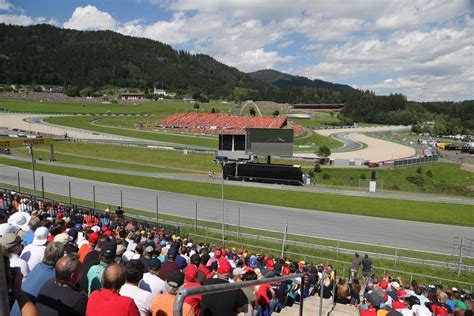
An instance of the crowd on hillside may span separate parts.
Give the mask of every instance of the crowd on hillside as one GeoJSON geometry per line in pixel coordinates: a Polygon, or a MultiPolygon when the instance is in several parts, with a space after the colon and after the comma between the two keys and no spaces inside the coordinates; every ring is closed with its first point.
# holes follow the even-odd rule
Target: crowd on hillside
{"type": "Polygon", "coordinates": [[[379,278],[371,274],[372,264],[367,255],[363,260],[356,254],[352,261],[352,276],[349,282],[343,277],[336,279],[334,273],[323,273],[331,270],[331,266],[313,265],[303,261],[294,261],[288,258],[278,258],[250,252],[244,249],[224,248],[185,239],[158,228],[150,227],[129,221],[120,207],[113,211],[108,207],[101,215],[84,210],[75,210],[64,204],[35,201],[14,192],[0,193],[0,236],[12,315],[173,315],[173,304],[179,289],[246,281],[305,272],[304,278],[294,277],[286,281],[259,285],[238,290],[186,297],[183,306],[183,315],[269,315],[299,302],[302,296],[321,295],[340,304],[353,304],[361,315],[472,315],[473,303],[469,294],[453,289],[445,292],[441,286],[423,287],[414,281],[406,285],[400,280],[386,276],[379,278]],[[362,267],[363,276],[359,282],[358,274],[362,267]]]}

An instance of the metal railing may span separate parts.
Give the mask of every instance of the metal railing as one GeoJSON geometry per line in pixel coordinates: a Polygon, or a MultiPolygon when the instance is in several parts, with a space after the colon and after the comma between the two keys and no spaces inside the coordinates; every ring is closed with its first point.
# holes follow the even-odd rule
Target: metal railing
{"type": "Polygon", "coordinates": [[[319,316],[322,316],[323,300],[324,282],[325,276],[330,275],[334,272],[333,286],[332,291],[332,297],[331,295],[332,304],[329,310],[328,315],[331,313],[335,306],[336,302],[336,296],[335,298],[336,292],[336,279],[337,281],[336,275],[336,271],[335,269],[331,269],[329,270],[323,271],[322,276],[320,282],[320,301],[319,312],[319,316]]]}
{"type": "MultiPolygon", "coordinates": [[[[474,283],[460,281],[427,275],[411,272],[404,271],[393,269],[374,266],[372,269],[373,270],[382,272],[383,274],[390,273],[394,275],[405,275],[410,277],[410,281],[415,277],[417,277],[433,281],[437,281],[441,284],[445,284],[460,285],[468,287],[471,292],[474,288],[474,283]]],[[[350,262],[311,255],[285,251],[285,255],[286,254],[293,256],[297,258],[303,258],[304,260],[311,259],[315,262],[325,262],[327,265],[336,263],[340,264],[344,266],[349,266],[352,264],[350,262]]],[[[263,254],[263,250],[274,253],[280,253],[281,249],[259,246],[238,242],[229,242],[229,244],[234,244],[244,246],[245,248],[256,249],[260,249],[263,254]]],[[[207,243],[207,240],[213,240],[217,242],[221,242],[220,238],[216,238],[194,234],[191,233],[187,236],[195,236],[205,240],[207,243]]]]}
{"type": "MultiPolygon", "coordinates": [[[[299,277],[301,277],[301,287],[302,291],[304,288],[305,277],[308,273],[301,273],[297,274],[294,274],[287,276],[269,278],[252,281],[246,281],[235,283],[223,284],[211,285],[207,285],[199,287],[182,289],[179,291],[174,301],[173,310],[173,316],[182,316],[182,309],[184,301],[187,296],[205,294],[210,294],[223,292],[240,289],[252,286],[271,283],[284,281],[299,277]]],[[[304,296],[301,290],[300,300],[300,304],[299,315],[303,315],[304,296]]]]}

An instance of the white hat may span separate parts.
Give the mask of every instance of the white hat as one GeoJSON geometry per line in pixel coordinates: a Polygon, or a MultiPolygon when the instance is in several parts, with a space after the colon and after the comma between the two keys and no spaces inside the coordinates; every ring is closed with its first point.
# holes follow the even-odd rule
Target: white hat
{"type": "Polygon", "coordinates": [[[49,233],[48,229],[45,227],[40,227],[36,229],[34,233],[34,238],[32,242],[33,245],[36,245],[41,246],[46,244],[49,233]]]}
{"type": "Polygon", "coordinates": [[[8,223],[2,223],[4,224],[0,224],[0,237],[7,233],[12,233],[16,234],[18,232],[19,228],[12,225],[8,223]]]}
{"type": "Polygon", "coordinates": [[[28,231],[29,229],[28,223],[29,223],[30,216],[28,213],[22,212],[16,212],[9,217],[8,222],[9,223],[14,226],[18,227],[24,231],[28,231]]]}
{"type": "Polygon", "coordinates": [[[94,232],[95,232],[99,233],[101,230],[99,226],[94,226],[90,229],[94,232]]]}
{"type": "Polygon", "coordinates": [[[72,237],[70,236],[66,233],[62,233],[55,236],[54,239],[55,242],[59,242],[65,244],[69,241],[72,241],[72,237]]]}

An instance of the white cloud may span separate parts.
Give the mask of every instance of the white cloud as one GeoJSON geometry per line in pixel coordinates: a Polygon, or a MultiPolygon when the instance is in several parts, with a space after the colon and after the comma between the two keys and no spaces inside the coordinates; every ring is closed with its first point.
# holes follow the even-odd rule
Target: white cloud
{"type": "Polygon", "coordinates": [[[5,0],[0,0],[0,10],[9,10],[13,8],[13,6],[9,1],[5,0]]]}
{"type": "Polygon", "coordinates": [[[81,30],[115,30],[117,23],[113,17],[106,12],[99,11],[95,6],[88,5],[84,7],[77,7],[74,11],[70,19],[63,24],[64,29],[65,28],[81,30]]]}
{"type": "Polygon", "coordinates": [[[55,19],[48,19],[44,17],[39,17],[33,18],[29,16],[25,15],[15,15],[4,14],[0,15],[0,23],[2,23],[14,25],[26,26],[36,24],[42,24],[42,23],[54,25],[58,25],[58,21],[55,19]]]}
{"type": "Polygon", "coordinates": [[[291,62],[295,58],[292,56],[280,56],[278,52],[274,51],[266,51],[262,48],[259,49],[244,51],[238,55],[234,54],[230,55],[224,55],[216,56],[216,58],[226,64],[234,66],[243,71],[247,71],[247,72],[265,68],[269,69],[274,68],[278,64],[291,62]]]}

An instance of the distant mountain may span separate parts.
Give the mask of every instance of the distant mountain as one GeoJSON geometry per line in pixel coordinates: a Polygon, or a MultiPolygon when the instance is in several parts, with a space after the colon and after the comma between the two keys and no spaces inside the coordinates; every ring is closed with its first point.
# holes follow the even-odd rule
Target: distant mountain
{"type": "Polygon", "coordinates": [[[300,76],[296,76],[284,73],[271,69],[264,69],[252,73],[248,73],[252,78],[260,80],[271,84],[279,88],[300,87],[306,87],[318,89],[322,89],[337,90],[347,88],[351,88],[350,86],[342,84],[333,83],[317,79],[313,80],[306,77],[300,76]]]}

